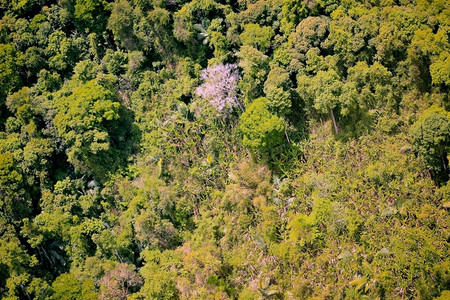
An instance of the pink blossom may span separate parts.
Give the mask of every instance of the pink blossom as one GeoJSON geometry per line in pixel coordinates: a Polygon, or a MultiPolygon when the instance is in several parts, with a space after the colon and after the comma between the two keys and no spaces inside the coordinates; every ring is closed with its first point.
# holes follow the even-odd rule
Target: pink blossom
{"type": "Polygon", "coordinates": [[[220,64],[215,66],[209,67],[201,72],[201,79],[205,82],[196,89],[196,94],[204,99],[208,99],[211,105],[217,109],[220,115],[224,116],[224,117],[231,113],[235,107],[239,107],[244,112],[243,106],[237,98],[236,92],[237,84],[240,78],[236,64],[220,64]]]}

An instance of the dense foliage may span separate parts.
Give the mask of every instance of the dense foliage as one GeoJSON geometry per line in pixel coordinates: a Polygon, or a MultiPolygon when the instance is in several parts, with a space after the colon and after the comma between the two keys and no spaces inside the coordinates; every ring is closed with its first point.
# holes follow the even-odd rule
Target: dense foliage
{"type": "Polygon", "coordinates": [[[416,299],[450,298],[449,212],[450,206],[450,2],[446,0],[340,0],[191,0],[0,0],[0,298],[5,299],[416,299]]]}

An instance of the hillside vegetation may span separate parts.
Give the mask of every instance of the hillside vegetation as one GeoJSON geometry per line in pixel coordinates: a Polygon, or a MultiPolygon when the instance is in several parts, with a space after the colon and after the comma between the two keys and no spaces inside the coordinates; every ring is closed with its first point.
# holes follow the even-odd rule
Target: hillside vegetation
{"type": "Polygon", "coordinates": [[[443,0],[0,0],[0,299],[26,299],[450,299],[450,178],[450,1],[443,0]]]}

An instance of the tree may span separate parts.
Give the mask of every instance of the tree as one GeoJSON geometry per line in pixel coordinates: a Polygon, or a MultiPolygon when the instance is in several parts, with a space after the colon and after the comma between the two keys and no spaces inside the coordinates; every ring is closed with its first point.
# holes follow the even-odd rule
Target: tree
{"type": "Polygon", "coordinates": [[[143,250],[141,255],[145,262],[143,267],[140,270],[140,274],[144,279],[144,283],[140,291],[144,299],[177,299],[179,296],[179,292],[176,285],[176,270],[173,266],[181,263],[181,258],[177,252],[169,250],[162,252],[158,250],[143,250]]]}
{"type": "Polygon", "coordinates": [[[239,127],[243,134],[243,145],[254,151],[260,151],[264,153],[268,151],[273,151],[273,148],[279,146],[283,139],[283,135],[285,127],[284,123],[280,118],[269,111],[269,101],[265,98],[258,98],[251,103],[247,108],[246,112],[242,113],[240,125],[239,127]]]}
{"type": "Polygon", "coordinates": [[[107,49],[106,53],[103,59],[104,65],[105,65],[108,72],[109,73],[118,76],[124,73],[125,73],[126,66],[128,58],[125,52],[118,50],[120,51],[115,51],[115,52],[110,49],[107,49]]]}
{"type": "Polygon", "coordinates": [[[121,263],[116,265],[113,269],[106,273],[104,277],[100,281],[101,286],[100,299],[114,299],[125,300],[132,293],[142,284],[142,280],[140,276],[136,274],[134,266],[125,263],[121,263]]]}
{"type": "Polygon", "coordinates": [[[27,293],[29,293],[32,299],[41,300],[49,299],[51,297],[52,293],[52,289],[48,282],[43,279],[36,277],[32,279],[30,283],[27,287],[27,293]]]}
{"type": "Polygon", "coordinates": [[[426,166],[434,172],[442,172],[448,176],[449,171],[448,160],[447,156],[450,151],[450,113],[443,108],[435,105],[433,106],[423,112],[423,113],[410,129],[410,134],[412,138],[412,142],[416,150],[424,161],[426,166]]]}
{"type": "Polygon", "coordinates": [[[249,23],[244,26],[244,32],[240,35],[240,39],[243,45],[247,45],[252,46],[264,53],[269,49],[271,40],[274,35],[274,31],[271,27],[265,26],[261,27],[260,25],[256,24],[249,23]]]}
{"type": "Polygon", "coordinates": [[[29,270],[37,264],[37,260],[36,257],[28,255],[16,234],[14,227],[2,216],[0,216],[0,267],[1,265],[0,274],[0,296],[7,296],[14,297],[17,293],[20,286],[24,292],[24,287],[29,280],[30,277],[29,270]]]}
{"type": "Polygon", "coordinates": [[[411,81],[423,91],[429,91],[431,84],[431,82],[437,85],[445,83],[445,75],[441,76],[439,75],[446,72],[444,58],[449,53],[450,47],[447,36],[448,32],[444,30],[438,30],[435,34],[430,27],[425,29],[419,29],[415,31],[414,36],[408,49],[408,60],[411,77],[411,81]]]}
{"type": "Polygon", "coordinates": [[[384,9],[382,13],[385,17],[387,19],[380,23],[379,31],[374,40],[377,52],[376,56],[378,60],[389,69],[394,68],[402,60],[406,58],[407,52],[407,48],[414,36],[414,32],[419,29],[421,23],[419,17],[419,16],[413,7],[405,7],[393,6],[384,9]]]}
{"type": "Polygon", "coordinates": [[[196,94],[204,99],[208,99],[211,105],[216,108],[220,115],[225,117],[231,113],[232,113],[235,107],[239,107],[244,112],[244,108],[237,97],[236,90],[238,82],[240,78],[236,65],[232,64],[221,64],[202,70],[201,79],[205,82],[196,89],[196,94]]]}
{"type": "MultiPolygon", "coordinates": [[[[210,16],[215,15],[213,16],[220,17],[223,6],[212,0],[193,0],[195,1],[190,1],[183,5],[178,11],[173,14],[173,34],[177,40],[185,44],[187,47],[191,57],[195,57],[204,58],[205,51],[207,47],[200,41],[205,39],[205,30],[207,33],[207,27],[210,23],[210,16]],[[203,33],[201,29],[198,35],[199,28],[198,24],[202,26],[203,33]]],[[[153,16],[155,22],[157,21],[158,15],[153,16]]]]}
{"type": "Polygon", "coordinates": [[[354,65],[359,60],[367,60],[371,57],[365,53],[365,49],[369,44],[365,39],[364,32],[360,27],[360,23],[348,16],[341,10],[337,8],[331,15],[333,19],[330,23],[329,28],[328,43],[332,46],[340,65],[342,65],[344,70],[354,65]]]}
{"type": "Polygon", "coordinates": [[[262,26],[268,26],[272,27],[276,32],[279,27],[280,21],[282,14],[282,7],[284,0],[246,0],[237,2],[243,6],[246,5],[246,9],[240,12],[239,16],[239,20],[240,24],[244,24],[251,23],[258,24],[262,26]]]}
{"type": "Polygon", "coordinates": [[[244,92],[244,100],[246,104],[250,103],[252,100],[262,96],[263,86],[269,68],[268,61],[268,57],[258,50],[248,45],[243,45],[237,55],[239,59],[239,66],[243,71],[243,77],[239,84],[240,89],[244,92]]]}
{"type": "Polygon", "coordinates": [[[359,62],[353,67],[348,69],[347,83],[353,83],[358,94],[356,103],[358,103],[359,107],[367,111],[371,109],[375,109],[387,107],[391,109],[394,105],[394,97],[392,87],[392,80],[391,82],[392,74],[384,66],[377,62],[372,65],[368,66],[366,62],[359,62]]]}
{"type": "Polygon", "coordinates": [[[55,70],[60,71],[65,71],[73,66],[77,59],[83,56],[82,55],[81,49],[77,49],[75,43],[75,39],[68,38],[64,32],[60,30],[57,30],[50,34],[48,38],[48,42],[47,46],[44,50],[44,52],[49,58],[48,63],[49,67],[55,70]]]}
{"type": "Polygon", "coordinates": [[[130,50],[135,50],[137,45],[137,40],[133,30],[133,20],[137,19],[133,12],[133,9],[130,4],[127,0],[121,0],[114,3],[111,14],[109,18],[107,27],[112,31],[117,45],[122,48],[130,50]]]}
{"type": "Polygon", "coordinates": [[[27,48],[22,58],[23,58],[23,64],[26,69],[26,76],[28,81],[34,81],[34,80],[37,76],[40,70],[46,67],[46,63],[44,58],[43,55],[43,49],[33,46],[28,48],[27,48]]]}
{"type": "Polygon", "coordinates": [[[42,187],[48,184],[48,180],[49,170],[51,166],[51,157],[54,151],[53,146],[54,146],[51,140],[47,138],[31,138],[27,143],[23,149],[23,160],[20,164],[24,174],[27,176],[27,183],[31,186],[38,186],[42,187]]]}
{"type": "Polygon", "coordinates": [[[339,131],[335,115],[334,110],[340,106],[342,98],[341,97],[343,85],[337,73],[333,70],[327,71],[319,71],[315,77],[310,78],[305,75],[300,76],[298,79],[298,93],[303,96],[308,105],[320,114],[330,114],[336,135],[339,131]]]}
{"type": "Polygon", "coordinates": [[[15,90],[20,87],[21,83],[21,79],[19,75],[18,68],[20,64],[18,60],[18,55],[16,49],[12,45],[8,44],[0,44],[0,106],[4,106],[3,105],[7,95],[15,90]]]}
{"type": "Polygon", "coordinates": [[[229,42],[226,37],[223,33],[225,27],[222,25],[223,19],[213,19],[206,33],[208,37],[210,45],[214,47],[214,58],[209,61],[209,65],[219,64],[225,61],[230,58],[231,52],[227,50],[230,42],[229,42]]]}
{"type": "Polygon", "coordinates": [[[295,32],[291,34],[292,46],[293,57],[303,62],[306,60],[306,53],[312,48],[316,48],[320,49],[325,48],[324,42],[329,32],[329,28],[330,18],[323,16],[318,17],[308,17],[302,20],[298,25],[295,32]]]}
{"type": "Polygon", "coordinates": [[[95,65],[92,61],[88,60],[84,60],[79,62],[75,65],[73,72],[74,72],[73,79],[80,82],[85,83],[91,80],[95,77],[96,73],[95,65]]]}
{"type": "Polygon", "coordinates": [[[139,22],[137,22],[135,26],[136,34],[140,40],[144,50],[149,50],[153,48],[161,57],[164,60],[169,60],[178,52],[173,33],[171,14],[169,11],[159,7],[155,7],[153,10],[149,11],[145,17],[141,17],[139,22]]]}
{"type": "Polygon", "coordinates": [[[73,274],[69,274],[65,273],[56,278],[52,285],[53,291],[53,299],[58,300],[71,300],[82,299],[91,300],[98,299],[98,294],[94,290],[94,284],[90,279],[86,279],[84,282],[80,282],[73,274]]]}
{"type": "Polygon", "coordinates": [[[282,9],[283,14],[283,18],[281,20],[281,28],[284,33],[288,34],[293,31],[301,18],[305,18],[308,14],[308,10],[304,1],[292,0],[287,0],[289,1],[284,1],[282,9]]]}
{"type": "Polygon", "coordinates": [[[431,79],[432,77],[432,83],[436,85],[444,85],[448,87],[450,87],[450,54],[447,52],[443,52],[439,57],[430,67],[431,79]]]}
{"type": "Polygon", "coordinates": [[[57,300],[73,300],[80,299],[82,290],[81,282],[72,274],[63,274],[56,278],[52,285],[53,291],[54,291],[53,298],[57,300]]]}
{"type": "Polygon", "coordinates": [[[120,124],[120,116],[119,112],[121,108],[117,93],[110,87],[101,85],[95,80],[91,80],[84,84],[75,88],[70,95],[57,97],[55,103],[56,114],[54,120],[55,127],[58,133],[65,141],[67,148],[68,161],[73,164],[76,170],[87,173],[92,173],[103,178],[106,174],[107,170],[117,164],[118,154],[114,144],[126,138],[126,133],[123,128],[118,132],[116,126],[120,124]]]}
{"type": "Polygon", "coordinates": [[[290,88],[291,90],[291,81],[289,77],[289,73],[282,68],[278,67],[274,67],[269,73],[266,81],[264,85],[264,91],[269,101],[271,109],[282,117],[290,113],[292,104],[291,95],[290,88]]]}
{"type": "Polygon", "coordinates": [[[108,4],[106,0],[76,0],[74,15],[76,19],[78,25],[83,31],[88,32],[97,32],[102,33],[106,26],[107,21],[106,8],[107,4],[108,4]]]}
{"type": "Polygon", "coordinates": [[[10,220],[19,220],[27,216],[31,209],[30,204],[23,190],[23,178],[15,164],[11,152],[6,152],[4,153],[0,153],[0,215],[9,219],[10,220]]]}

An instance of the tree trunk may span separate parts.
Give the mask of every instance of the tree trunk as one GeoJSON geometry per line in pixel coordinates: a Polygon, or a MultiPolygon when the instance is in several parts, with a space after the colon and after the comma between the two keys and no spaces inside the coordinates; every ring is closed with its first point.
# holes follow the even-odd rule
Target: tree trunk
{"type": "Polygon", "coordinates": [[[441,151],[441,157],[443,165],[444,170],[447,170],[448,166],[447,153],[444,152],[446,151],[441,151]]]}
{"type": "Polygon", "coordinates": [[[288,143],[292,143],[291,142],[287,133],[286,127],[284,132],[287,139],[288,143]]]}
{"type": "Polygon", "coordinates": [[[244,111],[245,113],[245,110],[241,102],[240,101],[236,99],[236,102],[239,107],[243,113],[244,111]]]}
{"type": "Polygon", "coordinates": [[[332,107],[331,109],[330,107],[330,112],[332,119],[333,124],[335,131],[336,134],[338,134],[338,130],[339,132],[337,125],[333,111],[332,107]]]}

